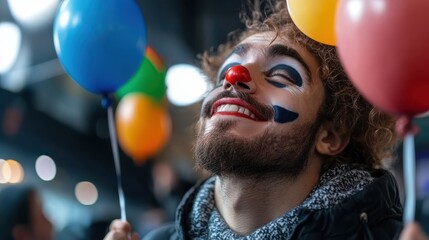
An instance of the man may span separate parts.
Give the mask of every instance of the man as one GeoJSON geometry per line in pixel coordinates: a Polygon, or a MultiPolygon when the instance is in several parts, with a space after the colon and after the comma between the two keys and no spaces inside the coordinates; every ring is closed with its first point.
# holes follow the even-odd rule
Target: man
{"type": "MultiPolygon", "coordinates": [[[[219,48],[217,53],[207,53],[203,55],[203,68],[217,84],[203,102],[194,156],[198,165],[211,172],[214,176],[195,187],[185,196],[177,212],[175,225],[167,226],[148,235],[147,239],[392,239],[398,237],[402,226],[402,209],[395,180],[391,174],[381,168],[381,160],[391,158],[398,141],[394,132],[394,119],[376,110],[361,97],[351,84],[340,64],[335,48],[318,43],[303,35],[292,22],[287,11],[286,1],[282,0],[272,4],[272,10],[264,20],[261,11],[252,12],[253,18],[246,21],[247,29],[233,40],[219,48]]],[[[126,222],[114,221],[106,239],[120,239],[128,234],[130,227],[126,222]]]]}

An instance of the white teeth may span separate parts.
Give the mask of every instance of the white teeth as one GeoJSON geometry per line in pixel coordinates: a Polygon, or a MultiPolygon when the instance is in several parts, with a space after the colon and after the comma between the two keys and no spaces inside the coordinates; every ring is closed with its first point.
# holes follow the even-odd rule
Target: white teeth
{"type": "Polygon", "coordinates": [[[226,105],[222,105],[218,107],[217,106],[216,112],[238,112],[246,115],[252,118],[252,119],[256,119],[256,116],[247,109],[243,107],[233,104],[224,104],[226,105]]]}
{"type": "Polygon", "coordinates": [[[219,111],[222,112],[228,111],[226,110],[229,108],[228,105],[223,105],[219,107],[219,111]]]}
{"type": "Polygon", "coordinates": [[[239,106],[235,105],[229,105],[229,109],[227,110],[235,112],[239,111],[239,106]]]}

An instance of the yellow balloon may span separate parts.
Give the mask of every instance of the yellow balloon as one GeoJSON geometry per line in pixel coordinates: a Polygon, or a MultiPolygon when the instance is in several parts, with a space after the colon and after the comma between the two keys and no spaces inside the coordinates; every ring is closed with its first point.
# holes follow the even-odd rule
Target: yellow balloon
{"type": "Polygon", "coordinates": [[[116,109],[116,113],[115,117],[117,127],[118,141],[123,151],[131,157],[137,163],[142,163],[149,158],[159,152],[169,139],[171,132],[171,121],[167,112],[163,106],[156,102],[146,95],[139,93],[132,93],[124,96],[120,101],[116,109]]]}
{"type": "Polygon", "coordinates": [[[289,13],[293,21],[298,28],[306,35],[316,41],[320,42],[324,44],[335,46],[336,45],[335,28],[335,14],[337,6],[337,0],[287,0],[288,8],[289,13]]]}

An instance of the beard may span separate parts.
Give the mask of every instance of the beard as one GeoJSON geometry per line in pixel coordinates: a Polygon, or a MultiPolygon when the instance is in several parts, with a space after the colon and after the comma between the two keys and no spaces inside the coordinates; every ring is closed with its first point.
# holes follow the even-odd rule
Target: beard
{"type": "Polygon", "coordinates": [[[314,122],[302,124],[285,133],[279,133],[278,129],[268,129],[253,139],[243,138],[232,134],[227,131],[239,123],[234,120],[220,121],[215,123],[210,131],[205,131],[205,123],[201,124],[197,136],[194,152],[197,165],[218,176],[266,179],[288,179],[293,180],[306,168],[310,152],[314,149],[316,135],[321,125],[321,120],[319,116],[314,122]]]}

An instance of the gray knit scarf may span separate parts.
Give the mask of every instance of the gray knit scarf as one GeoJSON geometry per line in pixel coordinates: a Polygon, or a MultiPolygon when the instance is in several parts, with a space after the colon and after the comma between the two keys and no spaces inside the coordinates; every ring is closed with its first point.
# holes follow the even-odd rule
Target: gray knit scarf
{"type": "Polygon", "coordinates": [[[335,205],[347,197],[353,195],[361,190],[375,179],[366,171],[354,169],[347,165],[340,165],[324,173],[321,177],[319,182],[302,204],[288,211],[281,217],[270,222],[247,236],[241,236],[231,230],[222,217],[215,206],[214,199],[215,176],[202,185],[197,194],[188,221],[190,222],[188,232],[191,239],[236,239],[245,240],[268,239],[288,239],[300,218],[297,212],[301,209],[318,210],[323,209],[327,209],[335,205]]]}

